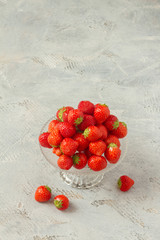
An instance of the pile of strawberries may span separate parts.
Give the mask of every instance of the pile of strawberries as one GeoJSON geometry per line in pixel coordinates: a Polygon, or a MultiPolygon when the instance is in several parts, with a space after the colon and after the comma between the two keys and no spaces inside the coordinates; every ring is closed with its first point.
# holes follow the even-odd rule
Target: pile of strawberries
{"type": "Polygon", "coordinates": [[[113,164],[117,163],[121,155],[120,143],[119,138],[124,138],[127,134],[127,127],[124,122],[120,122],[116,116],[111,114],[108,106],[104,104],[99,103],[95,105],[89,101],[81,101],[78,105],[77,110],[70,106],[63,107],[57,111],[56,116],[58,118],[51,121],[48,126],[48,132],[42,133],[39,137],[39,142],[42,147],[52,148],[53,153],[59,157],[57,162],[58,166],[62,169],[69,170],[72,166],[78,169],[82,169],[88,164],[89,168],[95,171],[99,171],[107,167],[107,162],[113,164]]]}

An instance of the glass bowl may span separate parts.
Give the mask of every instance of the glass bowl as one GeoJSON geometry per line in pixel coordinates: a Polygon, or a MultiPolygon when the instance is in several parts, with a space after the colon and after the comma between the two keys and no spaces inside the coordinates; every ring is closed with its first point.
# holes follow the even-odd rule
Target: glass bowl
{"type": "MultiPolygon", "coordinates": [[[[45,158],[60,174],[61,179],[67,184],[73,187],[80,188],[89,188],[94,186],[101,182],[103,178],[106,173],[112,170],[120,164],[124,158],[126,154],[127,150],[127,142],[126,138],[122,139],[121,140],[121,156],[119,160],[116,164],[110,164],[107,160],[107,166],[106,168],[98,172],[91,170],[88,166],[87,164],[85,168],[79,170],[73,167],[71,169],[67,170],[63,170],[59,168],[57,164],[58,156],[52,153],[52,149],[41,147],[41,145],[40,144],[40,149],[42,153],[45,158]]],[[[45,123],[40,132],[40,134],[41,134],[48,131],[48,124],[55,118],[53,117],[45,123]]]]}

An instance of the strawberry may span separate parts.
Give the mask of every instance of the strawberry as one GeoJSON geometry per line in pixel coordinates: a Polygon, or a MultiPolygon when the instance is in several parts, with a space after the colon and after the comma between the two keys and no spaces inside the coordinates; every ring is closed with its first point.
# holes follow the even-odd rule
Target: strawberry
{"type": "Polygon", "coordinates": [[[86,128],[83,134],[86,139],[90,141],[95,141],[99,139],[100,137],[101,139],[102,134],[98,127],[94,126],[88,126],[90,127],[86,128]]]}
{"type": "Polygon", "coordinates": [[[85,154],[83,153],[77,153],[72,157],[73,159],[73,166],[78,169],[81,169],[85,167],[87,163],[87,158],[85,154]]]}
{"type": "Polygon", "coordinates": [[[69,156],[65,155],[61,155],[58,159],[57,163],[60,168],[62,169],[69,170],[73,165],[73,159],[69,156]]]}
{"type": "Polygon", "coordinates": [[[107,138],[108,134],[107,128],[102,124],[98,125],[97,126],[101,132],[102,133],[101,140],[105,140],[107,138]]]}
{"type": "Polygon", "coordinates": [[[63,139],[62,135],[61,135],[59,130],[58,129],[54,129],[50,134],[48,137],[48,143],[53,147],[58,147],[62,141],[63,139]]]}
{"type": "Polygon", "coordinates": [[[118,118],[117,117],[113,115],[109,115],[109,116],[104,123],[104,124],[109,131],[111,131],[118,128],[119,124],[118,118]]]}
{"type": "Polygon", "coordinates": [[[52,152],[58,156],[62,155],[62,153],[59,147],[53,147],[53,148],[52,152]]]}
{"type": "Polygon", "coordinates": [[[107,138],[106,140],[105,138],[105,142],[107,146],[111,143],[115,143],[118,147],[120,147],[120,143],[119,139],[115,136],[111,134],[109,134],[107,138]]]}
{"type": "Polygon", "coordinates": [[[78,104],[78,108],[81,112],[92,115],[94,112],[94,104],[89,101],[82,101],[78,104]]]}
{"type": "Polygon", "coordinates": [[[89,148],[88,148],[84,150],[84,152],[88,159],[93,155],[89,150],[89,148]]]}
{"type": "Polygon", "coordinates": [[[105,168],[106,168],[107,164],[107,163],[106,159],[102,156],[100,156],[92,155],[88,160],[88,164],[89,168],[93,170],[94,171],[99,171],[105,168]]]}
{"type": "Polygon", "coordinates": [[[107,148],[104,155],[105,155],[106,159],[111,163],[113,164],[117,163],[120,157],[121,153],[121,151],[119,147],[114,143],[110,143],[107,148]]]}
{"type": "Polygon", "coordinates": [[[77,109],[73,109],[69,111],[68,118],[68,122],[72,125],[78,126],[83,120],[84,115],[82,114],[84,113],[77,109]]]}
{"type": "Polygon", "coordinates": [[[134,184],[134,180],[129,177],[125,175],[124,175],[120,177],[117,183],[119,188],[120,188],[120,190],[124,192],[129,190],[134,184]]]}
{"type": "Polygon", "coordinates": [[[84,114],[84,118],[81,124],[78,125],[78,129],[82,131],[84,131],[88,126],[92,126],[96,124],[96,122],[93,116],[91,115],[84,114]]]}
{"type": "Polygon", "coordinates": [[[79,145],[78,146],[77,151],[81,151],[85,150],[88,146],[89,145],[89,141],[86,139],[85,138],[83,134],[81,133],[76,133],[73,137],[74,140],[78,142],[79,145]]]}
{"type": "Polygon", "coordinates": [[[44,202],[48,201],[51,197],[51,189],[47,186],[39,186],[36,191],[35,194],[35,200],[39,202],[44,202]]]}
{"type": "Polygon", "coordinates": [[[74,155],[74,154],[76,151],[78,147],[78,142],[74,140],[71,138],[64,138],[60,145],[60,148],[63,153],[68,156],[70,156],[74,155]]]}
{"type": "Polygon", "coordinates": [[[68,120],[68,115],[69,111],[73,109],[73,107],[69,106],[65,106],[67,107],[63,107],[58,110],[56,114],[58,120],[62,122],[67,122],[68,120]]]}
{"type": "Polygon", "coordinates": [[[71,137],[76,133],[76,129],[75,126],[74,126],[67,122],[61,122],[59,125],[59,129],[62,136],[66,138],[67,137],[71,137]]]}
{"type": "Polygon", "coordinates": [[[123,122],[119,122],[119,124],[118,128],[112,131],[111,134],[112,134],[118,137],[119,138],[124,138],[127,134],[127,125],[123,122]]]}
{"type": "Polygon", "coordinates": [[[64,195],[59,195],[55,197],[54,200],[54,204],[58,210],[64,210],[68,208],[69,206],[69,199],[64,195]]]}
{"type": "Polygon", "coordinates": [[[51,133],[45,132],[43,133],[39,136],[39,142],[42,147],[51,148],[53,147],[49,145],[51,144],[48,143],[48,137],[50,134],[51,133]]]}
{"type": "Polygon", "coordinates": [[[107,105],[105,104],[96,104],[95,107],[94,112],[94,116],[98,124],[100,124],[104,122],[105,122],[105,121],[108,117],[110,115],[110,111],[107,105]]]}
{"type": "Polygon", "coordinates": [[[100,156],[104,153],[106,149],[106,145],[104,141],[100,140],[98,140],[94,142],[90,142],[89,145],[89,150],[93,155],[97,155],[100,156]]]}
{"type": "Polygon", "coordinates": [[[53,120],[49,123],[48,128],[48,132],[51,133],[55,127],[59,122],[58,120],[53,120]]]}

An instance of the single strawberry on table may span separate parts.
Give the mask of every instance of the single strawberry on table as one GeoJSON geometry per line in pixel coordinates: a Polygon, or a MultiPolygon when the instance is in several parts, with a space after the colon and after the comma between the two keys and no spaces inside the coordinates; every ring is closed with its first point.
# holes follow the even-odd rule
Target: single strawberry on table
{"type": "Polygon", "coordinates": [[[124,192],[129,190],[134,184],[134,180],[129,177],[125,175],[124,175],[120,177],[117,183],[120,190],[124,192]]]}
{"type": "Polygon", "coordinates": [[[104,124],[109,131],[111,131],[118,128],[119,124],[119,122],[118,118],[114,115],[109,115],[109,116],[104,123],[104,124]]]}
{"type": "Polygon", "coordinates": [[[76,130],[75,126],[74,126],[67,122],[63,122],[59,123],[59,130],[61,134],[64,138],[68,137],[72,137],[76,132],[76,130]]]}
{"type": "Polygon", "coordinates": [[[61,148],[62,153],[68,156],[70,156],[74,155],[74,154],[76,151],[78,147],[78,142],[74,140],[71,138],[64,138],[60,145],[60,150],[61,148]]]}
{"type": "Polygon", "coordinates": [[[94,112],[94,108],[95,108],[93,103],[90,103],[92,102],[85,100],[87,101],[83,101],[79,102],[78,107],[78,109],[82,112],[86,114],[92,115],[94,112]]]}
{"type": "Polygon", "coordinates": [[[51,148],[53,147],[48,143],[48,136],[51,134],[47,132],[45,132],[43,133],[39,136],[39,142],[42,147],[51,148]]]}
{"type": "Polygon", "coordinates": [[[83,120],[82,123],[79,124],[78,127],[79,130],[84,131],[87,127],[92,126],[96,124],[95,118],[91,115],[84,114],[83,120]]]}
{"type": "Polygon", "coordinates": [[[82,123],[84,116],[83,112],[82,112],[78,109],[73,109],[69,111],[68,118],[68,122],[72,125],[78,126],[81,122],[82,123]]]}
{"type": "Polygon", "coordinates": [[[98,124],[100,124],[106,121],[106,120],[109,116],[110,115],[110,111],[107,105],[105,104],[96,104],[95,107],[94,112],[94,116],[98,124]]]}
{"type": "Polygon", "coordinates": [[[111,143],[115,143],[119,148],[120,146],[120,141],[119,140],[115,135],[109,134],[107,138],[106,137],[105,142],[107,146],[111,143]]]}
{"type": "Polygon", "coordinates": [[[67,122],[68,120],[68,115],[69,111],[73,109],[73,107],[69,106],[65,106],[67,107],[63,107],[58,110],[56,114],[58,120],[62,122],[67,122]]]}
{"type": "Polygon", "coordinates": [[[106,145],[104,141],[100,140],[98,140],[94,142],[90,142],[89,145],[89,150],[93,155],[97,155],[100,156],[104,153],[106,149],[106,145]]]}
{"type": "Polygon", "coordinates": [[[51,133],[55,127],[59,122],[58,120],[53,120],[49,123],[48,128],[48,132],[51,133]]]}
{"type": "Polygon", "coordinates": [[[114,143],[110,143],[107,147],[105,152],[104,154],[106,158],[109,162],[113,164],[117,163],[121,155],[121,151],[119,147],[114,143]]]}
{"type": "Polygon", "coordinates": [[[101,138],[102,134],[99,128],[95,126],[88,126],[90,127],[86,128],[83,134],[85,138],[89,141],[95,141],[101,138]]]}
{"type": "Polygon", "coordinates": [[[64,155],[62,155],[58,158],[57,163],[58,165],[61,169],[68,170],[73,166],[73,160],[70,156],[64,155]]]}
{"type": "Polygon", "coordinates": [[[87,163],[87,156],[83,153],[77,153],[72,157],[73,161],[73,167],[78,168],[76,169],[81,169],[85,167],[87,163]]]}
{"type": "Polygon", "coordinates": [[[69,206],[69,199],[64,195],[59,195],[55,197],[54,200],[54,204],[58,210],[64,210],[68,208],[69,206]]]}
{"type": "Polygon", "coordinates": [[[54,129],[50,134],[48,137],[48,143],[53,147],[58,147],[62,141],[63,139],[62,135],[61,135],[59,130],[54,128],[54,129]]]}
{"type": "Polygon", "coordinates": [[[119,138],[124,138],[127,134],[127,127],[126,123],[122,122],[119,122],[119,124],[118,128],[113,130],[112,132],[111,130],[111,134],[117,136],[119,138]]]}
{"type": "Polygon", "coordinates": [[[78,146],[77,151],[83,151],[88,147],[89,143],[89,142],[84,136],[82,133],[76,133],[73,137],[74,140],[78,142],[78,146]]]}
{"type": "Polygon", "coordinates": [[[36,191],[35,194],[35,200],[39,202],[44,202],[48,201],[51,197],[51,189],[47,186],[39,186],[36,191]]]}
{"type": "Polygon", "coordinates": [[[88,164],[89,168],[93,170],[94,171],[100,171],[105,168],[107,167],[107,163],[106,159],[102,156],[100,156],[92,155],[88,160],[88,164]]]}

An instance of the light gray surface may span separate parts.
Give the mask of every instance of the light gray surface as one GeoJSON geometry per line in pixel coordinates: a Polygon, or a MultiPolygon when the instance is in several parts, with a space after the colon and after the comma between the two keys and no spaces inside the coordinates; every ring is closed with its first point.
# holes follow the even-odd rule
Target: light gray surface
{"type": "Polygon", "coordinates": [[[31,0],[0,0],[0,129],[1,133],[0,146],[0,158],[1,162],[0,179],[0,240],[79,240],[83,239],[136,240],[160,240],[160,230],[158,224],[160,220],[160,102],[160,1],[102,0],[85,1],[31,0]],[[89,190],[81,190],[73,189],[62,182],[55,170],[45,160],[40,152],[37,139],[43,123],[49,119],[62,105],[71,105],[76,106],[81,99],[87,99],[95,103],[100,102],[108,104],[111,110],[116,110],[121,120],[126,121],[129,130],[128,139],[128,151],[124,162],[112,172],[106,175],[101,185],[89,190]],[[62,193],[66,194],[71,202],[70,208],[65,212],[61,212],[54,208],[53,203],[45,204],[38,204],[34,199],[35,189],[42,184],[48,184],[52,189],[54,195],[62,193]],[[122,193],[116,187],[117,178],[123,174],[127,174],[135,180],[135,185],[128,193],[122,193]]]}

